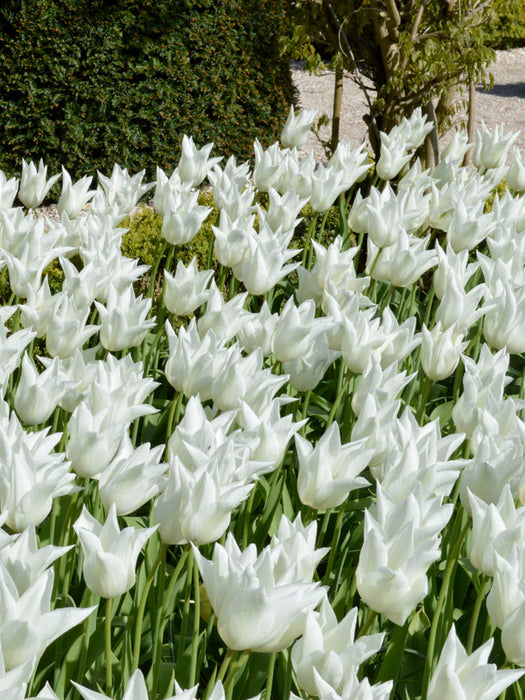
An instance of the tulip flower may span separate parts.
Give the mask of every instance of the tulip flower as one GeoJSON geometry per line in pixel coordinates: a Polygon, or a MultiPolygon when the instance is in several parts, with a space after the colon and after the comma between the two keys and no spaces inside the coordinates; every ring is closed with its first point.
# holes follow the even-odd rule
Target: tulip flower
{"type": "Polygon", "coordinates": [[[283,362],[297,359],[304,354],[316,337],[323,332],[330,323],[327,319],[321,319],[315,318],[315,305],[312,300],[307,300],[298,307],[296,307],[291,297],[285,304],[275,328],[272,340],[272,350],[276,358],[283,362]]]}
{"type": "Polygon", "coordinates": [[[92,176],[85,176],[73,184],[70,175],[66,169],[62,166],[62,192],[57,204],[59,214],[66,213],[69,218],[73,219],[79,215],[85,205],[92,199],[95,194],[94,190],[88,190],[92,181],[92,176]]]}
{"type": "Polygon", "coordinates": [[[140,345],[149,330],[155,326],[155,319],[146,318],[151,309],[152,302],[150,298],[143,299],[141,295],[135,297],[133,286],[129,285],[124,292],[120,293],[111,285],[108,291],[108,297],[105,305],[95,302],[100,318],[100,341],[106,349],[113,352],[140,345]]]}
{"type": "Polygon", "coordinates": [[[66,447],[66,453],[71,462],[73,470],[81,477],[92,477],[100,473],[106,468],[114,457],[121,443],[124,434],[128,427],[128,423],[118,423],[114,424],[108,423],[108,412],[102,410],[95,413],[93,413],[84,401],[75,409],[68,423],[68,428],[70,439],[66,447]]]}
{"type": "Polygon", "coordinates": [[[32,520],[37,526],[45,519],[51,510],[53,498],[73,493],[79,489],[73,485],[74,475],[69,472],[69,463],[64,460],[64,454],[52,452],[61,438],[61,433],[49,434],[49,429],[28,434],[22,429],[15,415],[11,414],[9,419],[5,419],[0,426],[0,511],[7,515],[6,521],[9,527],[17,531],[24,530],[32,520]]]}
{"type": "Polygon", "coordinates": [[[303,146],[312,127],[317,111],[316,109],[304,109],[295,114],[293,105],[291,105],[287,120],[281,133],[280,140],[283,147],[288,148],[299,148],[303,146]]]}
{"type": "Polygon", "coordinates": [[[318,510],[336,508],[344,502],[352,490],[369,485],[368,481],[359,475],[366,467],[373,454],[373,450],[363,449],[366,439],[341,445],[338,423],[332,423],[319,440],[315,448],[304,438],[296,433],[295,441],[299,462],[299,471],[297,479],[297,489],[302,503],[318,510]]]}
{"type": "Polygon", "coordinates": [[[178,261],[175,276],[171,275],[168,271],[164,270],[164,300],[166,307],[171,313],[182,316],[191,314],[202,304],[206,301],[208,295],[206,289],[213,275],[213,270],[205,270],[199,273],[195,256],[186,268],[182,261],[178,261]]]}
{"type": "Polygon", "coordinates": [[[319,677],[337,691],[341,692],[349,676],[360,664],[379,651],[384,637],[384,633],[361,637],[355,641],[355,631],[358,609],[353,607],[339,624],[327,597],[322,601],[319,613],[310,611],[307,616],[304,634],[293,646],[291,658],[299,687],[310,695],[317,695],[319,677]]]}
{"type": "Polygon", "coordinates": [[[411,154],[405,154],[407,147],[407,142],[397,131],[390,135],[380,131],[381,146],[380,155],[376,165],[376,171],[379,177],[384,180],[389,180],[395,178],[412,157],[411,154]]]}
{"type": "Polygon", "coordinates": [[[125,433],[117,453],[113,459],[108,465],[98,476],[100,498],[107,512],[113,502],[119,515],[127,515],[136,511],[160,492],[163,481],[162,476],[166,469],[166,465],[160,461],[164,450],[162,445],[151,449],[149,443],[142,444],[134,449],[129,436],[125,433]]]}
{"type": "Polygon", "coordinates": [[[183,136],[182,143],[182,150],[177,169],[182,183],[187,183],[194,187],[199,187],[211,169],[222,160],[222,157],[216,157],[210,158],[209,156],[214,144],[210,143],[199,149],[194,145],[192,137],[183,136]]]}
{"type": "Polygon", "coordinates": [[[267,192],[276,185],[279,179],[281,166],[284,156],[277,141],[267,149],[264,149],[257,138],[254,142],[254,151],[255,161],[253,173],[254,182],[256,189],[260,192],[267,192]]]}
{"type": "Polygon", "coordinates": [[[65,394],[74,387],[77,383],[68,382],[60,369],[59,360],[56,356],[49,366],[40,374],[26,353],[22,360],[22,371],[14,398],[14,404],[17,414],[26,424],[35,425],[46,422],[53,412],[65,394]]]}
{"type": "Polygon", "coordinates": [[[14,200],[18,191],[19,181],[14,177],[8,180],[7,179],[5,174],[0,170],[0,210],[5,209],[10,209],[13,205],[14,200]]]}
{"type": "Polygon", "coordinates": [[[135,582],[135,571],[137,559],[141,549],[158,527],[138,529],[127,527],[123,530],[119,529],[116,512],[116,506],[112,503],[103,526],[88,511],[84,505],[79,517],[73,526],[82,547],[84,555],[83,573],[86,584],[92,592],[104,598],[115,598],[131,589],[135,582]]]}
{"type": "Polygon", "coordinates": [[[204,221],[212,210],[209,207],[201,206],[197,204],[198,192],[179,192],[175,194],[172,190],[169,195],[162,215],[163,219],[161,232],[164,239],[173,245],[182,245],[191,241],[196,235],[204,221]]]}
{"type": "Polygon", "coordinates": [[[525,160],[521,155],[520,148],[515,148],[513,152],[511,164],[506,176],[507,185],[515,192],[521,193],[525,191],[525,160]]]}
{"type": "Polygon", "coordinates": [[[319,555],[312,549],[315,544],[315,532],[313,528],[313,544],[303,539],[304,555],[298,559],[297,548],[301,532],[288,541],[287,553],[284,549],[285,545],[276,538],[257,557],[256,546],[252,544],[242,553],[230,532],[224,546],[215,543],[213,561],[206,560],[194,547],[194,553],[211,603],[218,619],[217,623],[219,635],[230,649],[240,650],[247,649],[262,652],[275,652],[286,648],[303,632],[307,613],[318,605],[324,594],[318,583],[312,583],[311,578],[319,555]]]}
{"type": "Polygon", "coordinates": [[[141,184],[145,174],[145,169],[130,177],[126,168],[122,169],[118,164],[114,164],[111,176],[108,177],[97,171],[99,183],[99,187],[103,191],[107,204],[111,205],[115,204],[118,212],[118,216],[120,220],[126,216],[134,209],[138,202],[144,194],[154,187],[154,183],[141,184]]]}
{"type": "Polygon", "coordinates": [[[450,376],[458,365],[461,354],[468,345],[468,341],[463,341],[463,334],[459,332],[455,325],[442,330],[440,322],[430,331],[423,324],[422,331],[421,364],[426,376],[433,381],[440,381],[450,376]]]}
{"type": "Polygon", "coordinates": [[[483,122],[480,130],[476,130],[476,139],[473,152],[473,161],[477,168],[495,169],[503,165],[506,159],[508,151],[519,136],[519,131],[514,132],[504,135],[504,124],[499,124],[491,132],[483,122]]]}
{"type": "Polygon", "coordinates": [[[244,320],[244,311],[243,307],[247,297],[247,293],[236,294],[232,299],[225,302],[222,294],[213,280],[206,294],[206,312],[200,316],[197,322],[197,329],[202,340],[208,332],[212,331],[217,339],[225,343],[229,341],[237,332],[242,325],[244,320]]]}
{"type": "Polygon", "coordinates": [[[439,498],[425,496],[421,487],[416,488],[400,503],[395,503],[378,483],[377,488],[378,499],[372,513],[367,509],[365,513],[364,539],[356,572],[357,589],[361,597],[371,609],[383,614],[396,624],[402,626],[416,605],[426,596],[428,589],[427,568],[440,557],[439,534],[450,518],[453,508],[450,504],[442,506],[439,498]]]}
{"type": "Polygon", "coordinates": [[[3,612],[0,628],[0,642],[4,667],[8,671],[35,658],[39,659],[47,646],[60,636],[87,618],[97,608],[56,608],[51,611],[51,597],[53,589],[54,573],[52,569],[46,570],[20,595],[12,579],[4,565],[0,563],[0,606],[3,612]]]}
{"type": "Polygon", "coordinates": [[[168,544],[180,544],[191,542],[200,545],[217,541],[228,528],[233,510],[249,496],[254,484],[246,484],[242,480],[227,482],[224,478],[224,469],[217,459],[210,460],[208,464],[192,470],[184,466],[177,456],[170,463],[168,484],[155,503],[154,516],[159,525],[159,532],[162,540],[168,544]]]}
{"type": "Polygon", "coordinates": [[[495,664],[487,664],[494,640],[490,639],[470,655],[466,653],[465,649],[457,637],[453,624],[444,645],[437,665],[431,678],[427,696],[429,700],[469,700],[473,698],[481,700],[496,700],[504,690],[524,675],[525,670],[498,670],[495,664]]]}
{"type": "Polygon", "coordinates": [[[22,172],[19,189],[18,196],[21,202],[29,209],[36,209],[42,202],[54,184],[60,178],[60,174],[54,175],[47,181],[47,166],[44,166],[42,159],[39,160],[38,170],[31,160],[28,164],[23,158],[22,163],[22,172]]]}
{"type": "MultiPolygon", "coordinates": [[[[127,684],[121,700],[149,700],[148,693],[144,677],[139,668],[131,676],[127,684]]],[[[90,690],[76,682],[72,682],[84,700],[113,700],[101,693],[90,690]]],[[[175,695],[166,698],[166,700],[196,700],[196,696],[197,686],[189,690],[183,691],[175,680],[175,695]]]]}

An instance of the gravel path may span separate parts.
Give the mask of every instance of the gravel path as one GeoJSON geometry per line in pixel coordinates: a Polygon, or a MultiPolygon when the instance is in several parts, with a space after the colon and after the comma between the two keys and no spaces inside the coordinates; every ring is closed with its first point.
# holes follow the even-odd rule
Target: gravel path
{"type": "MultiPolygon", "coordinates": [[[[477,89],[477,122],[479,126],[483,120],[490,129],[503,122],[506,130],[522,130],[516,144],[525,156],[525,47],[504,51],[498,51],[496,61],[491,68],[494,79],[494,87],[490,92],[484,92],[480,85],[477,89]]],[[[324,113],[331,117],[334,83],[334,72],[329,71],[319,76],[310,75],[295,64],[292,68],[292,78],[299,92],[299,106],[305,108],[315,107],[319,110],[319,114],[324,113]]],[[[366,112],[366,104],[362,93],[349,74],[344,79],[343,99],[340,136],[341,140],[349,140],[354,146],[366,139],[366,126],[361,118],[366,112]]],[[[315,136],[311,134],[304,150],[314,150],[317,158],[323,158],[323,150],[315,136]]],[[[321,138],[329,138],[330,126],[321,129],[321,138]]],[[[448,140],[445,135],[444,142],[448,140]]]]}

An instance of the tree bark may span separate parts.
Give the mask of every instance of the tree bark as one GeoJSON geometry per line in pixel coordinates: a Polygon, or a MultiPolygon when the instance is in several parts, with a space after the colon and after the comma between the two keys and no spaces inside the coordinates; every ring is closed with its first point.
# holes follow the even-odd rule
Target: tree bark
{"type": "Polygon", "coordinates": [[[330,148],[332,153],[334,152],[339,142],[339,138],[341,114],[341,110],[343,89],[343,71],[342,67],[336,67],[335,74],[334,97],[332,115],[332,124],[330,148]]]}

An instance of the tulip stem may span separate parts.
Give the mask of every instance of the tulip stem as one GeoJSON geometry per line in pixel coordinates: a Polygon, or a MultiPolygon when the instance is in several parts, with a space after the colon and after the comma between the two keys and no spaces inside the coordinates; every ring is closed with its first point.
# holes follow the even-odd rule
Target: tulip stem
{"type": "Polygon", "coordinates": [[[440,623],[441,614],[449,589],[452,577],[463,543],[465,537],[470,526],[470,518],[469,518],[457,540],[453,550],[448,558],[438,599],[430,631],[422,690],[421,698],[424,700],[427,696],[428,687],[431,675],[434,669],[434,651],[436,643],[437,634],[440,623]]]}
{"type": "Polygon", "coordinates": [[[422,390],[420,396],[420,400],[418,408],[416,417],[419,424],[421,423],[425,414],[425,408],[430,395],[431,390],[433,385],[433,381],[425,375],[423,382],[422,390]]]}
{"type": "Polygon", "coordinates": [[[378,614],[377,611],[370,609],[367,617],[363,625],[360,629],[356,639],[358,639],[367,633],[376,618],[378,614]]]}
{"type": "Polygon", "coordinates": [[[275,666],[276,656],[276,651],[270,654],[268,666],[267,675],[267,679],[265,693],[265,700],[270,700],[272,691],[273,679],[275,666]]]}
{"type": "Polygon", "coordinates": [[[106,605],[105,628],[105,645],[106,667],[106,694],[111,697],[112,693],[112,672],[111,661],[112,657],[111,644],[111,630],[112,606],[113,598],[106,598],[106,605]]]}
{"type": "Polygon", "coordinates": [[[132,666],[131,670],[132,674],[138,668],[140,655],[140,644],[142,636],[142,631],[143,619],[149,591],[159,565],[165,559],[168,546],[164,541],[160,548],[159,553],[154,563],[146,581],[137,613],[135,629],[132,666]]]}
{"type": "Polygon", "coordinates": [[[471,655],[473,646],[476,628],[481,608],[485,595],[486,584],[488,583],[489,578],[487,575],[483,575],[480,587],[473,610],[468,635],[466,648],[467,654],[471,655]]]}
{"type": "Polygon", "coordinates": [[[342,399],[348,388],[354,376],[355,375],[351,374],[343,385],[336,398],[333,404],[328,417],[326,425],[326,429],[330,426],[333,421],[335,417],[336,412],[342,399]]]}
{"type": "Polygon", "coordinates": [[[333,536],[331,544],[330,553],[326,572],[323,578],[323,583],[329,586],[329,580],[333,567],[338,544],[342,527],[343,520],[346,508],[347,500],[338,508],[337,518],[335,523],[333,536]]]}
{"type": "Polygon", "coordinates": [[[179,392],[179,393],[176,399],[173,399],[170,409],[166,433],[166,460],[169,456],[168,443],[169,439],[173,431],[173,426],[178,423],[179,418],[181,409],[183,396],[183,392],[179,392]]]}
{"type": "MultiPolygon", "coordinates": [[[[171,599],[173,591],[189,553],[190,549],[190,544],[183,552],[171,577],[170,583],[165,595],[159,595],[159,599],[162,600],[162,604],[158,611],[156,619],[154,641],[152,667],[150,671],[152,682],[151,688],[148,689],[152,692],[152,697],[155,697],[162,651],[162,643],[166,621],[166,616],[168,611],[171,607],[171,599]]],[[[163,566],[160,582],[164,581],[164,568],[163,566]]],[[[165,559],[162,563],[165,565],[165,559]]]]}
{"type": "Polygon", "coordinates": [[[200,594],[199,571],[196,558],[192,555],[193,565],[194,602],[193,638],[190,667],[190,681],[189,685],[192,686],[196,683],[196,674],[197,658],[199,646],[200,614],[200,594]]]}

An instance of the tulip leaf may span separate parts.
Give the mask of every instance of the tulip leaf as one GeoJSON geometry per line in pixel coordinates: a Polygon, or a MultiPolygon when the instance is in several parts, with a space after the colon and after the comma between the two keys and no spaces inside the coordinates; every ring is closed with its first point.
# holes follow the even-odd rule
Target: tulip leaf
{"type": "Polygon", "coordinates": [[[454,401],[448,401],[438,405],[432,412],[430,416],[430,420],[433,421],[439,419],[440,428],[443,429],[450,420],[452,415],[452,410],[454,406],[454,401]]]}

